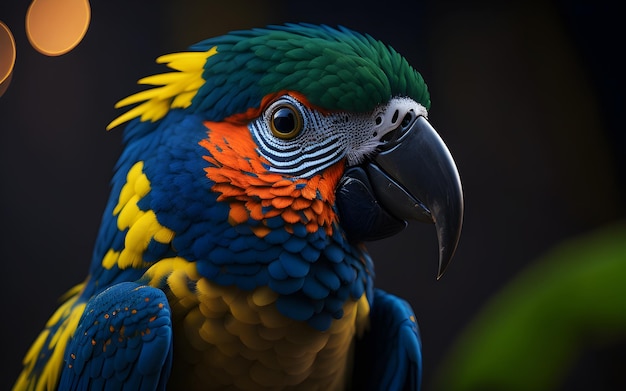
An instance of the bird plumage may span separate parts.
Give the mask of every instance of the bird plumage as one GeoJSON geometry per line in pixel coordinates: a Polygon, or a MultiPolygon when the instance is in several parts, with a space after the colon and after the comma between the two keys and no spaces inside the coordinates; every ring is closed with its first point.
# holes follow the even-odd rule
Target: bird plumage
{"type": "MultiPolygon", "coordinates": [[[[374,265],[364,246],[343,228],[337,199],[347,166],[356,166],[367,160],[400,129],[405,130],[420,116],[425,117],[431,102],[423,79],[396,51],[372,38],[343,28],[293,24],[236,32],[204,41],[183,52],[159,57],[173,72],[146,77],[139,83],[154,86],[120,101],[117,106],[136,105],[111,123],[109,129],[127,122],[123,151],[115,168],[110,199],[106,205],[87,279],[71,291],[24,358],[25,367],[14,389],[113,389],[165,389],[344,389],[358,383],[351,378],[356,365],[373,368],[368,387],[419,387],[421,360],[416,320],[406,302],[374,288],[374,265]],[[354,360],[355,350],[377,354],[402,368],[402,373],[381,375],[386,363],[368,364],[354,360]],[[361,339],[384,342],[387,349],[355,346],[361,339]],[[410,342],[407,346],[393,344],[395,334],[410,342]]],[[[402,223],[402,217],[383,213],[385,218],[402,223]]]]}

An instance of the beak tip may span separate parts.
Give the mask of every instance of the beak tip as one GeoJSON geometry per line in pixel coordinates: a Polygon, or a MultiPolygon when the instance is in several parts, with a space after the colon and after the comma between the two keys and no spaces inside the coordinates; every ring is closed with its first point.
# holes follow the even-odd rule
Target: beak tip
{"type": "Polygon", "coordinates": [[[441,279],[446,271],[449,264],[453,255],[454,254],[445,255],[441,254],[440,257],[439,261],[439,265],[437,273],[437,278],[436,276],[437,281],[441,279]]]}
{"type": "Polygon", "coordinates": [[[449,224],[439,224],[435,223],[437,229],[437,233],[439,245],[439,259],[437,276],[437,280],[440,280],[444,274],[456,252],[460,238],[461,230],[463,222],[463,207],[462,196],[461,194],[459,208],[452,213],[449,217],[455,216],[452,218],[444,219],[449,224]]]}

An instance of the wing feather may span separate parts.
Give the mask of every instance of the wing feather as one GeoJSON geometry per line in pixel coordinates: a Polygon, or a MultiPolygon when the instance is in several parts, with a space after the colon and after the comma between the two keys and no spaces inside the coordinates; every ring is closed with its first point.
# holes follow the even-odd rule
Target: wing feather
{"type": "Polygon", "coordinates": [[[59,389],[68,390],[98,389],[103,390],[119,390],[125,388],[140,390],[163,390],[169,374],[171,364],[172,334],[170,312],[168,303],[164,293],[158,289],[129,282],[114,285],[97,295],[88,302],[75,334],[68,345],[59,389]]]}

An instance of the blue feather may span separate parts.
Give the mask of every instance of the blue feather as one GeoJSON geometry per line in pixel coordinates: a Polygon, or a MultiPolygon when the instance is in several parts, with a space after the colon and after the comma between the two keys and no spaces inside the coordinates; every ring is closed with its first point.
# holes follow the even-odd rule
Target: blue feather
{"type": "Polygon", "coordinates": [[[196,267],[199,274],[204,277],[210,280],[211,280],[220,272],[220,268],[217,266],[211,263],[207,262],[199,262],[201,263],[197,263],[196,267]]]}
{"type": "Polygon", "coordinates": [[[303,303],[295,297],[291,296],[280,296],[276,302],[276,306],[280,313],[293,319],[301,321],[307,321],[313,316],[314,312],[314,307],[308,303],[303,303]]]}
{"type": "Polygon", "coordinates": [[[240,289],[244,291],[251,291],[258,286],[258,282],[256,277],[259,273],[252,275],[248,275],[238,276],[235,280],[235,285],[240,289]]]}
{"type": "MultiPolygon", "coordinates": [[[[304,278],[290,278],[282,280],[271,279],[268,284],[269,287],[276,292],[281,295],[290,295],[300,290],[304,283],[304,278]]],[[[302,305],[306,305],[306,303],[303,299],[302,305]]]]}
{"type": "Polygon", "coordinates": [[[268,270],[269,274],[272,279],[281,280],[288,278],[288,275],[283,265],[280,261],[276,260],[276,261],[270,263],[267,270],[268,270]]]}
{"type": "Polygon", "coordinates": [[[342,282],[353,282],[356,278],[356,270],[352,267],[345,263],[336,263],[333,268],[335,272],[339,278],[342,282]]]}
{"type": "Polygon", "coordinates": [[[298,237],[294,235],[291,235],[287,241],[283,244],[283,247],[289,252],[297,254],[301,252],[304,248],[308,246],[308,242],[303,238],[298,237]]]}
{"type": "Polygon", "coordinates": [[[331,325],[333,319],[327,312],[321,312],[323,313],[318,313],[314,315],[309,319],[307,323],[314,328],[318,330],[327,330],[331,325]]]}
{"type": "Polygon", "coordinates": [[[327,297],[330,292],[328,287],[322,284],[313,276],[307,276],[304,281],[303,288],[303,293],[315,300],[321,300],[327,297]]]}
{"type": "Polygon", "coordinates": [[[305,225],[299,223],[297,224],[293,224],[292,227],[293,235],[300,238],[307,238],[308,241],[308,235],[309,235],[305,225]]]}
{"type": "Polygon", "coordinates": [[[305,277],[309,272],[311,264],[301,258],[298,254],[294,254],[287,251],[283,251],[278,259],[278,260],[289,277],[296,278],[305,277]]]}
{"type": "Polygon", "coordinates": [[[338,246],[333,244],[327,246],[324,250],[324,254],[331,262],[340,263],[344,258],[346,254],[346,252],[338,246]]]}
{"type": "Polygon", "coordinates": [[[290,233],[283,229],[275,229],[271,231],[264,237],[264,239],[267,243],[274,244],[281,244],[281,245],[287,241],[290,237],[290,233]]]}
{"type": "Polygon", "coordinates": [[[300,252],[300,255],[305,261],[313,263],[319,259],[320,255],[320,251],[307,244],[307,246],[303,248],[300,252]]]}
{"type": "Polygon", "coordinates": [[[211,262],[217,265],[227,265],[233,262],[234,257],[234,253],[227,248],[221,247],[216,247],[210,252],[210,256],[211,262]]]}
{"type": "Polygon", "coordinates": [[[313,274],[318,281],[326,287],[333,291],[337,290],[341,286],[341,282],[337,274],[333,273],[330,269],[321,267],[314,267],[313,274]]]}

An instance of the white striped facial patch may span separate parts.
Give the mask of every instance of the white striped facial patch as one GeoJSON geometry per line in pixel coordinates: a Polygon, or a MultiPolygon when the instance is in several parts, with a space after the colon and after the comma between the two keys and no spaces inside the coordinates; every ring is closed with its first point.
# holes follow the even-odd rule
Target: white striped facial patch
{"type": "Polygon", "coordinates": [[[346,158],[348,165],[357,165],[374,152],[384,136],[401,126],[403,121],[412,120],[420,115],[426,117],[427,113],[424,107],[410,98],[393,98],[386,104],[380,106],[369,113],[333,113],[325,115],[309,108],[290,95],[284,95],[276,100],[265,109],[262,116],[248,125],[250,131],[258,146],[257,152],[270,163],[268,169],[272,172],[303,178],[311,177],[342,159],[346,158]],[[277,107],[288,107],[299,113],[302,119],[302,130],[290,139],[276,137],[272,132],[270,124],[277,107]]]}

